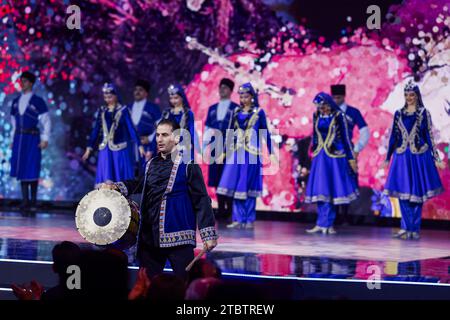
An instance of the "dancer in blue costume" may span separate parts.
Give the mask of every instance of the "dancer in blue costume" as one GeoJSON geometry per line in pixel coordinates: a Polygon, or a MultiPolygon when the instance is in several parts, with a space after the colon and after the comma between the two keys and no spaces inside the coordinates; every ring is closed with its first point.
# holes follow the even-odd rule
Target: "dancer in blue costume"
{"type": "Polygon", "coordinates": [[[370,135],[370,131],[368,126],[361,113],[358,108],[352,106],[347,104],[345,100],[346,94],[346,86],[342,84],[339,84],[330,86],[333,99],[338,106],[341,111],[345,114],[347,121],[347,125],[349,132],[349,137],[353,146],[353,136],[354,128],[357,126],[359,130],[359,138],[353,149],[356,157],[367,145],[369,141],[370,135]]]}
{"type": "Polygon", "coordinates": [[[313,119],[313,127],[314,127],[312,144],[313,152],[313,157],[312,164],[306,190],[306,203],[312,203],[316,202],[318,207],[318,216],[315,228],[307,230],[308,233],[336,234],[333,225],[336,215],[336,206],[349,203],[357,198],[358,192],[356,177],[357,168],[352,146],[348,133],[347,122],[344,114],[335,103],[330,95],[322,92],[317,94],[313,101],[318,109],[314,114],[313,119]]]}
{"type": "Polygon", "coordinates": [[[433,140],[431,116],[424,106],[419,87],[410,80],[404,90],[406,104],[400,109],[395,112],[386,160],[382,167],[387,167],[392,157],[392,161],[386,183],[384,193],[389,196],[398,198],[402,215],[400,231],[393,236],[404,239],[419,239],[419,235],[421,220],[422,206],[425,201],[443,192],[443,187],[436,167],[445,168],[439,157],[433,140]]]}
{"type": "Polygon", "coordinates": [[[246,83],[239,88],[240,100],[240,106],[235,111],[233,117],[233,126],[234,130],[233,143],[229,143],[231,135],[227,135],[226,150],[226,159],[221,179],[216,193],[233,198],[232,223],[227,226],[230,228],[240,228],[244,227],[250,229],[254,227],[254,222],[256,218],[256,198],[262,195],[262,153],[263,147],[261,137],[266,141],[268,150],[271,155],[271,161],[276,161],[271,142],[271,136],[269,132],[265,112],[259,105],[258,100],[258,95],[250,83],[246,83]]]}
{"type": "MultiPolygon", "coordinates": [[[[209,107],[205,127],[204,142],[205,146],[202,150],[206,150],[206,145],[210,143],[212,150],[214,145],[216,147],[211,152],[211,157],[215,159],[218,145],[225,146],[226,131],[232,128],[233,112],[239,105],[230,100],[234,87],[234,82],[228,78],[224,78],[220,81],[219,90],[220,101],[209,107]],[[220,136],[223,138],[220,142],[217,140],[220,136]]],[[[222,175],[224,164],[211,161],[209,165],[208,176],[208,185],[217,189],[219,183],[222,175]]],[[[232,198],[217,194],[218,208],[218,216],[227,216],[231,214],[232,208],[232,198]]]]}
{"type": "Polygon", "coordinates": [[[47,148],[51,127],[51,123],[47,106],[43,99],[32,92],[32,88],[36,80],[36,76],[28,70],[21,74],[20,79],[22,91],[19,97],[15,98],[12,103],[11,111],[12,131],[13,142],[11,146],[12,150],[11,165],[11,176],[17,178],[21,183],[23,201],[21,205],[21,209],[35,209],[37,198],[37,193],[38,183],[41,165],[41,150],[47,148]],[[39,125],[44,129],[41,133],[39,129],[39,125]],[[31,192],[31,203],[30,200],[30,190],[31,192]]]}
{"type": "Polygon", "coordinates": [[[97,118],[88,143],[88,146],[82,158],[84,162],[89,158],[100,137],[99,151],[99,155],[97,163],[96,182],[96,187],[105,182],[116,182],[134,178],[133,166],[132,141],[138,145],[139,152],[141,157],[145,156],[145,152],[132,121],[128,108],[121,105],[118,97],[118,93],[114,85],[106,83],[103,88],[104,99],[107,105],[100,108],[97,118]]]}
{"type": "MultiPolygon", "coordinates": [[[[335,85],[331,85],[331,94],[335,103],[338,105],[340,110],[345,114],[347,122],[348,134],[351,142],[352,142],[355,158],[357,161],[359,153],[367,146],[370,138],[370,131],[368,126],[361,113],[358,108],[352,106],[347,104],[345,100],[346,96],[346,86],[343,84],[337,84],[335,85]],[[359,138],[357,142],[353,146],[353,133],[356,126],[358,127],[359,133],[359,138]]],[[[338,213],[340,210],[341,216],[341,220],[343,223],[352,222],[353,219],[350,219],[349,212],[349,204],[344,204],[339,206],[338,207],[338,213]]]]}
{"type": "Polygon", "coordinates": [[[139,136],[146,153],[144,158],[139,156],[138,146],[135,145],[131,150],[134,158],[134,163],[137,168],[138,175],[144,171],[145,161],[151,159],[156,153],[156,142],[155,138],[157,122],[161,119],[161,112],[159,106],[149,101],[148,97],[150,90],[150,83],[143,79],[137,79],[134,89],[134,102],[128,106],[132,121],[137,130],[139,136]]]}
{"type": "Polygon", "coordinates": [[[194,114],[191,109],[186,95],[182,86],[178,84],[174,84],[169,86],[168,90],[170,107],[163,111],[162,118],[172,120],[178,123],[181,129],[181,135],[180,148],[184,150],[184,155],[190,155],[190,159],[194,159],[194,140],[196,136],[194,126],[194,114]]]}

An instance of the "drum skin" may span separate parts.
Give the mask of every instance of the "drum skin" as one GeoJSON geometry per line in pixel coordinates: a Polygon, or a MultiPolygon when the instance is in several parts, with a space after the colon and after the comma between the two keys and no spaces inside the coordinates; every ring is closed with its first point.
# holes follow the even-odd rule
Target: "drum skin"
{"type": "Polygon", "coordinates": [[[130,248],[136,243],[139,227],[139,207],[135,202],[125,197],[118,191],[106,189],[98,189],[90,192],[83,197],[77,207],[75,220],[77,228],[81,236],[87,241],[96,245],[101,246],[112,247],[124,250],[130,248]]]}

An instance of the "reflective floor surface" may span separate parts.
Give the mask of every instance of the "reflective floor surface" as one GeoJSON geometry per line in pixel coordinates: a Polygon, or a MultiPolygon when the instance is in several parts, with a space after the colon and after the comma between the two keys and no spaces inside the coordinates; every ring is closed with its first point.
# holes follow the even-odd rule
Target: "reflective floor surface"
{"type": "MultiPolygon", "coordinates": [[[[316,279],[368,280],[376,276],[385,281],[395,281],[439,283],[443,284],[450,283],[450,231],[422,230],[421,239],[406,241],[390,237],[395,230],[390,228],[349,226],[336,229],[339,234],[330,236],[305,234],[305,230],[312,226],[293,222],[257,221],[253,230],[227,229],[223,223],[218,224],[220,237],[218,247],[205,256],[220,267],[224,274],[235,274],[252,276],[316,279]]],[[[84,247],[92,247],[79,234],[75,225],[74,217],[66,214],[53,214],[39,213],[33,216],[25,216],[20,213],[0,212],[0,261],[15,260],[38,261],[52,261],[51,250],[56,243],[65,240],[73,241],[84,247]]],[[[127,252],[132,266],[136,265],[132,249],[127,252]]]]}

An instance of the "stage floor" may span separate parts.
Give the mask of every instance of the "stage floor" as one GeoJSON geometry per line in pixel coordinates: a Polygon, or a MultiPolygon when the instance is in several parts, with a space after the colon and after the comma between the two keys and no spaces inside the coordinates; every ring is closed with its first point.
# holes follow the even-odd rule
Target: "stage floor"
{"type": "MultiPolygon", "coordinates": [[[[243,230],[227,229],[224,221],[218,224],[220,237],[218,247],[206,256],[219,266],[224,274],[229,275],[294,279],[317,279],[366,280],[397,281],[419,283],[450,284],[450,231],[422,230],[422,239],[414,241],[404,241],[390,238],[395,229],[388,228],[352,226],[337,228],[338,234],[331,236],[305,234],[305,230],[312,226],[295,222],[257,221],[254,230],[243,230]]],[[[0,212],[0,262],[18,261],[43,263],[51,261],[51,250],[56,243],[65,240],[73,241],[87,247],[92,246],[85,242],[76,230],[74,218],[68,214],[39,213],[32,217],[15,212],[0,212]]],[[[135,266],[135,261],[130,261],[131,266],[135,266]]],[[[129,252],[130,260],[134,254],[129,252]]]]}

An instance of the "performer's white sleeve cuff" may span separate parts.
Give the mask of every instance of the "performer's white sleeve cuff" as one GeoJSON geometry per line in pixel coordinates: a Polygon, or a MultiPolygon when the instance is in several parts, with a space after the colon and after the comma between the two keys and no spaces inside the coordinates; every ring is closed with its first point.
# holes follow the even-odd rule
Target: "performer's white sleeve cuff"
{"type": "Polygon", "coordinates": [[[48,142],[49,140],[51,128],[51,122],[50,117],[48,112],[46,112],[38,116],[39,120],[39,122],[43,128],[43,132],[40,137],[42,141],[46,141],[48,142]]]}
{"type": "Polygon", "coordinates": [[[15,134],[16,126],[16,122],[14,117],[12,115],[11,120],[11,128],[12,126],[11,135],[12,140],[15,134]]]}
{"type": "Polygon", "coordinates": [[[360,136],[359,140],[355,146],[354,151],[359,153],[368,143],[370,138],[370,131],[368,126],[366,126],[361,129],[360,130],[360,136]]]}

